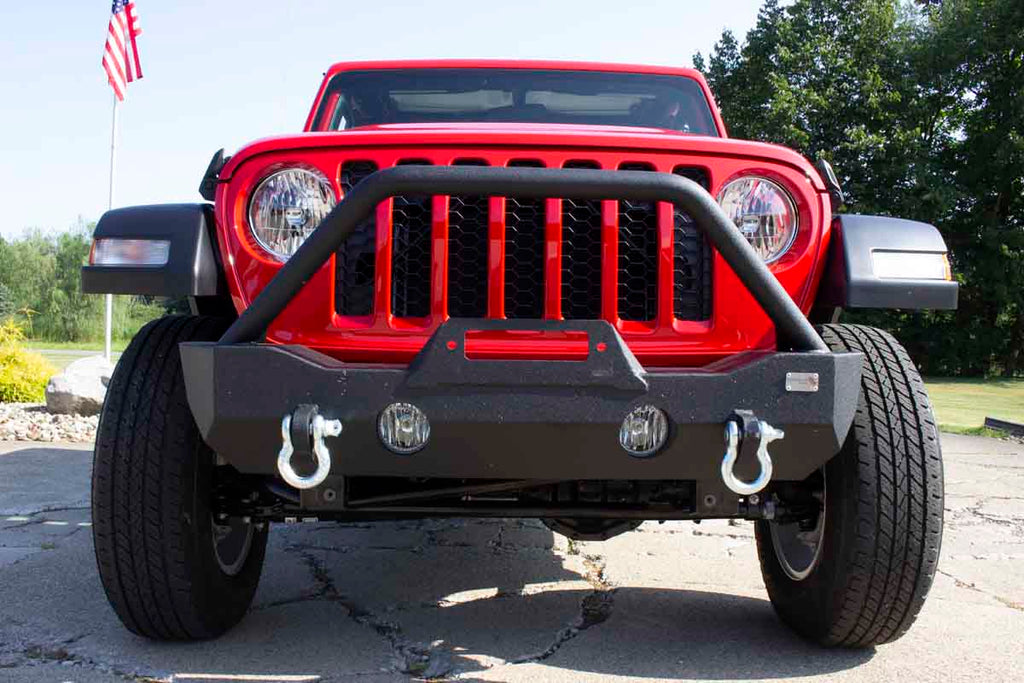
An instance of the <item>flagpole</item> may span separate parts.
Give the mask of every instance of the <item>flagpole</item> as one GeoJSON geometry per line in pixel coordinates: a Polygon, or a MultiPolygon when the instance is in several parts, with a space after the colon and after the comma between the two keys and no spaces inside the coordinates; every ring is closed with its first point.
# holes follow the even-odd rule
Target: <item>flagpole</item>
{"type": "MultiPolygon", "coordinates": [[[[109,174],[108,211],[114,208],[117,135],[118,113],[118,98],[115,92],[113,98],[109,174]]],[[[107,362],[111,361],[112,311],[113,307],[113,295],[108,293],[105,297],[104,357],[107,362]]]]}

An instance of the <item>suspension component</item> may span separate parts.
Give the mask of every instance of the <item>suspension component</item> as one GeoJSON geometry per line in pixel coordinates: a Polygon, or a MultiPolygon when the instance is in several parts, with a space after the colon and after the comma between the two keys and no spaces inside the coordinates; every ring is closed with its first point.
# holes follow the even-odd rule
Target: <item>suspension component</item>
{"type": "Polygon", "coordinates": [[[290,414],[284,416],[281,423],[282,439],[282,447],[278,455],[277,468],[284,481],[294,488],[301,489],[313,488],[321,484],[329,475],[331,467],[331,454],[323,439],[327,436],[336,437],[342,433],[342,423],[338,420],[328,420],[318,413],[318,406],[300,405],[290,414]],[[315,471],[309,475],[301,475],[293,468],[292,459],[298,453],[311,454],[316,466],[315,471]]]}
{"type": "Polygon", "coordinates": [[[785,434],[783,430],[777,429],[766,422],[755,417],[751,410],[736,410],[725,424],[725,434],[726,450],[721,466],[721,474],[723,482],[730,490],[739,495],[749,496],[757,493],[766,487],[771,479],[773,468],[772,461],[767,446],[773,441],[784,438],[785,434]],[[741,448],[748,449],[756,442],[756,458],[759,465],[759,474],[751,481],[745,481],[737,476],[734,470],[741,448]]]}

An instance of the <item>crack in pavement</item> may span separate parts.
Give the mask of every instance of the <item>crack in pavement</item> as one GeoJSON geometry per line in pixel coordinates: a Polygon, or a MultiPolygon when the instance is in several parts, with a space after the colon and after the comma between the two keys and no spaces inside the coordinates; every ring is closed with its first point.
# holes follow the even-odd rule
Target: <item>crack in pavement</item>
{"type": "MultiPolygon", "coordinates": [[[[424,544],[401,546],[375,545],[322,545],[302,543],[290,543],[285,547],[285,551],[313,551],[332,552],[340,554],[369,551],[406,552],[420,555],[424,549],[424,544]]],[[[449,542],[435,541],[428,545],[445,548],[475,548],[475,544],[464,542],[449,542]]]]}
{"type": "Polygon", "coordinates": [[[972,462],[968,460],[960,460],[948,457],[946,453],[943,453],[944,459],[947,462],[955,463],[959,465],[976,467],[984,469],[1011,470],[1024,470],[1024,466],[1011,465],[1007,464],[987,463],[972,462]]]}
{"type": "Polygon", "coordinates": [[[982,520],[982,523],[988,522],[1003,527],[1008,527],[1015,533],[1020,534],[1024,534],[1024,519],[1013,517],[1007,517],[984,512],[980,508],[990,499],[987,497],[982,497],[973,505],[963,507],[963,511],[982,520]]]}
{"type": "Polygon", "coordinates": [[[78,521],[62,520],[54,520],[44,515],[53,512],[78,511],[91,509],[87,506],[85,507],[61,507],[47,508],[31,512],[25,512],[0,515],[0,522],[6,522],[8,517],[23,518],[28,518],[21,521],[10,523],[6,523],[0,527],[0,532],[20,529],[37,525],[41,525],[47,522],[58,521],[65,521],[69,526],[78,525],[78,521]]]}
{"type": "Polygon", "coordinates": [[[397,623],[386,620],[346,598],[338,589],[324,564],[310,551],[297,549],[291,551],[297,553],[302,559],[318,589],[316,593],[308,599],[320,599],[340,605],[354,622],[370,629],[388,642],[392,652],[392,667],[395,671],[419,678],[436,679],[444,677],[451,673],[454,665],[449,654],[441,648],[442,641],[435,641],[429,645],[408,642],[402,635],[401,628],[397,623]]]}
{"type": "Polygon", "coordinates": [[[726,538],[736,540],[751,541],[755,538],[752,533],[744,534],[740,533],[718,532],[709,532],[696,529],[692,529],[692,536],[719,538],[726,538]]]}
{"type": "Polygon", "coordinates": [[[973,582],[965,581],[944,570],[940,569],[937,572],[953,580],[956,587],[979,593],[995,600],[1006,607],[1015,610],[1024,612],[1024,603],[1019,603],[999,595],[980,588],[973,582]]]}
{"type": "Polygon", "coordinates": [[[67,647],[85,638],[88,634],[84,633],[49,644],[32,642],[4,649],[0,647],[0,669],[19,667],[36,663],[55,664],[72,668],[84,668],[100,673],[116,676],[126,681],[141,683],[156,680],[153,676],[125,671],[90,657],[69,651],[67,647]],[[4,658],[5,653],[10,658],[4,658]]]}
{"type": "Polygon", "coordinates": [[[579,613],[570,624],[557,632],[554,641],[546,648],[540,652],[515,658],[508,661],[509,664],[535,663],[543,661],[554,655],[567,643],[574,639],[581,633],[604,622],[610,617],[614,604],[614,596],[617,589],[605,577],[606,562],[600,555],[582,555],[585,569],[583,577],[591,586],[593,590],[581,598],[579,613]]]}
{"type": "MultiPolygon", "coordinates": [[[[371,629],[388,643],[392,654],[391,670],[413,677],[432,680],[459,676],[465,672],[457,671],[452,655],[440,639],[428,644],[411,642],[405,638],[400,625],[350,600],[338,588],[324,563],[315,553],[361,551],[365,548],[351,546],[322,546],[292,542],[283,550],[297,555],[310,573],[315,590],[299,596],[261,605],[260,610],[291,604],[320,600],[335,603],[342,607],[350,619],[360,625],[371,629]]],[[[478,672],[502,664],[515,664],[544,661],[580,633],[608,620],[613,606],[615,589],[605,577],[605,561],[600,555],[583,555],[569,551],[569,555],[581,556],[584,566],[582,577],[593,589],[581,598],[578,613],[569,624],[557,632],[553,642],[542,651],[503,661],[499,658],[494,662],[473,662],[478,672]]],[[[412,547],[381,547],[393,551],[419,552],[428,547],[454,544],[440,542],[437,529],[422,524],[416,526],[424,535],[423,542],[412,547]]],[[[515,551],[517,545],[506,540],[504,525],[498,524],[494,536],[485,543],[496,554],[515,551]]],[[[438,609],[451,607],[443,599],[385,608],[387,614],[419,608],[438,609]]],[[[503,599],[523,597],[524,591],[500,591],[487,599],[503,599]]],[[[457,545],[470,547],[476,544],[461,543],[457,545]]]]}
{"type": "Polygon", "coordinates": [[[32,510],[23,510],[14,511],[14,509],[8,509],[0,512],[0,516],[34,516],[51,512],[80,511],[92,509],[89,505],[83,505],[79,506],[75,506],[45,506],[41,508],[37,508],[32,510]]]}

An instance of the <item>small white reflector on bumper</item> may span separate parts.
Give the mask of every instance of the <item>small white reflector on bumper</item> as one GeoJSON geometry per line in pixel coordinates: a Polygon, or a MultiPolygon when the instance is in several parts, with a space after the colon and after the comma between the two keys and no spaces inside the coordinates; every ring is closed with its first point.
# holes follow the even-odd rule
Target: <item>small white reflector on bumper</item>
{"type": "Polygon", "coordinates": [[[872,251],[872,268],[876,277],[883,279],[915,279],[938,280],[951,280],[950,268],[946,255],[942,253],[887,251],[872,251]]]}
{"type": "Polygon", "coordinates": [[[105,238],[99,238],[94,240],[90,256],[90,265],[99,266],[115,266],[158,267],[168,264],[170,245],[170,241],[164,240],[105,238]]]}

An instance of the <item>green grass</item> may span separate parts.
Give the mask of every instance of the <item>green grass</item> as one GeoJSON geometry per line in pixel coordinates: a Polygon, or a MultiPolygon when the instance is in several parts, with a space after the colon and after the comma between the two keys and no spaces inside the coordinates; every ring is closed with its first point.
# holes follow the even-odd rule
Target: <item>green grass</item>
{"type": "Polygon", "coordinates": [[[926,378],[926,383],[940,427],[944,431],[988,436],[1001,435],[1001,432],[983,429],[985,416],[1024,423],[1024,379],[972,379],[926,378]]]}

